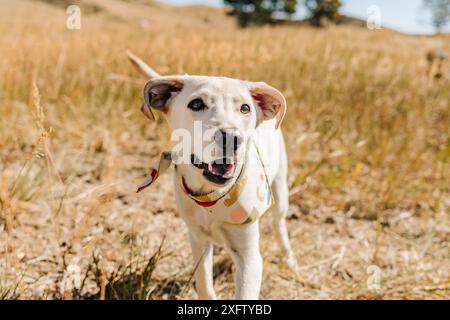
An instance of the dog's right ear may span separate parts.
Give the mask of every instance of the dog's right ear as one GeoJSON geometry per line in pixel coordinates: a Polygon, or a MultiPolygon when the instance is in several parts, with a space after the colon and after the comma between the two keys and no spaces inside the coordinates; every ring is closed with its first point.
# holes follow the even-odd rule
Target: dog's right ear
{"type": "Polygon", "coordinates": [[[147,118],[151,120],[155,119],[151,109],[158,110],[166,114],[171,100],[174,96],[182,90],[183,86],[183,82],[182,77],[176,76],[169,76],[167,77],[161,77],[150,80],[144,87],[144,103],[141,108],[141,110],[147,118]]]}
{"type": "Polygon", "coordinates": [[[150,108],[149,108],[145,102],[141,105],[140,111],[151,121],[156,121],[156,119],[153,113],[150,108]]]}

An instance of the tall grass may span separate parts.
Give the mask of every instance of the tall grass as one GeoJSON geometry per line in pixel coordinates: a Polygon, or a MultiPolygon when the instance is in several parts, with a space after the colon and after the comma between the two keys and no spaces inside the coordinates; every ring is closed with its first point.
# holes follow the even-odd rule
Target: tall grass
{"type": "MultiPolygon", "coordinates": [[[[356,218],[382,222],[392,210],[411,210],[428,217],[448,209],[444,200],[449,198],[450,122],[450,74],[438,81],[427,78],[425,57],[426,49],[440,44],[450,51],[450,43],[445,36],[432,38],[406,36],[387,31],[371,31],[349,27],[330,28],[325,30],[292,27],[262,28],[245,30],[205,28],[195,30],[178,26],[144,28],[133,22],[115,18],[106,12],[84,15],[81,30],[66,30],[64,10],[37,2],[20,1],[1,12],[0,33],[0,171],[0,224],[6,224],[9,232],[26,232],[27,219],[44,219],[42,223],[52,225],[47,231],[55,234],[52,246],[57,251],[63,240],[71,245],[75,255],[89,247],[89,256],[96,245],[107,242],[104,230],[86,243],[83,239],[104,219],[118,210],[116,204],[123,197],[118,188],[133,175],[138,177],[167,141],[167,128],[163,122],[149,124],[139,112],[144,82],[126,61],[125,51],[130,48],[163,74],[185,73],[227,76],[270,83],[287,95],[288,111],[283,126],[289,154],[291,198],[293,204],[310,207],[318,204],[348,213],[356,218]],[[39,88],[41,101],[37,104],[45,106],[45,117],[29,112],[37,97],[35,88],[39,88]],[[43,133],[46,142],[42,148],[43,133]]],[[[3,247],[0,251],[1,260],[16,249],[3,247]]]]}

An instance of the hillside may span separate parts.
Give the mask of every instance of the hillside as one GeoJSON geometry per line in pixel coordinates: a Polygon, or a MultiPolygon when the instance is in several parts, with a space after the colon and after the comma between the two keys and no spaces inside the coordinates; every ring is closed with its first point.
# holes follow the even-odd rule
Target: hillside
{"type": "Polygon", "coordinates": [[[86,0],[82,1],[56,0],[35,0],[47,5],[63,9],[71,4],[75,4],[79,5],[82,11],[90,15],[104,16],[108,17],[112,20],[140,25],[143,28],[171,28],[175,27],[210,28],[229,28],[234,26],[234,20],[225,15],[225,9],[221,9],[212,7],[199,5],[183,6],[174,6],[155,1],[125,0],[86,0]]]}
{"type": "MultiPolygon", "coordinates": [[[[261,299],[450,299],[450,239],[450,108],[449,73],[437,82],[427,75],[426,50],[441,47],[450,52],[450,43],[446,37],[414,37],[386,30],[371,31],[353,26],[336,26],[318,30],[310,27],[287,26],[236,29],[234,20],[218,9],[199,6],[179,7],[140,1],[82,0],[82,30],[69,30],[65,27],[67,16],[63,5],[31,0],[0,1],[0,298],[50,298],[151,299],[196,298],[191,279],[193,269],[186,226],[175,210],[170,174],[161,177],[152,189],[136,195],[135,189],[163,149],[169,148],[169,131],[163,119],[151,123],[141,115],[142,89],[146,82],[128,63],[125,53],[129,48],[162,74],[199,74],[227,76],[270,83],[286,95],[288,110],[282,125],[288,151],[290,195],[288,226],[300,269],[296,276],[280,261],[269,212],[261,219],[261,248],[265,265],[261,299]],[[380,289],[374,290],[368,284],[374,269],[380,271],[380,289]],[[81,276],[82,284],[72,281],[73,272],[81,276]]],[[[221,298],[233,297],[233,266],[224,249],[215,249],[215,288],[221,298]]]]}

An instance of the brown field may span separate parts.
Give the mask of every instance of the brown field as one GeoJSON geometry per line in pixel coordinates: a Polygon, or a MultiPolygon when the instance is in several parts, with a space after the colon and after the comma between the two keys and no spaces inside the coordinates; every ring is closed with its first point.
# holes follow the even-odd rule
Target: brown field
{"type": "MultiPolygon", "coordinates": [[[[196,297],[192,277],[193,268],[186,228],[174,209],[170,175],[163,176],[154,187],[136,195],[135,188],[158,155],[169,143],[168,128],[162,120],[150,124],[139,112],[144,79],[129,64],[124,53],[129,48],[163,74],[184,73],[218,75],[269,82],[287,95],[288,113],[283,124],[290,164],[291,202],[288,225],[300,268],[297,277],[281,262],[271,229],[270,212],[261,219],[264,272],[261,299],[450,299],[450,69],[438,82],[426,76],[426,50],[442,46],[450,53],[450,37],[411,37],[387,30],[372,31],[348,26],[332,27],[322,30],[290,26],[254,28],[242,31],[221,10],[202,7],[180,8],[134,0],[83,1],[81,30],[67,30],[64,7],[37,1],[0,1],[0,299],[29,298],[184,299],[196,297]],[[379,290],[369,289],[372,267],[382,272],[379,290]],[[81,274],[80,283],[71,283],[71,274],[81,274]]],[[[215,287],[221,299],[233,297],[233,265],[224,250],[217,248],[215,258],[215,287]]]]}

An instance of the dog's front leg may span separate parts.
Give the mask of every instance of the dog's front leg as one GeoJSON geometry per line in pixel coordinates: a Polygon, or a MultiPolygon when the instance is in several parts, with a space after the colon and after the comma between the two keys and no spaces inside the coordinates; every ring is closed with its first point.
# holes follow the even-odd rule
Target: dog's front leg
{"type": "Polygon", "coordinates": [[[213,276],[212,272],[213,266],[213,246],[211,242],[204,238],[196,235],[192,232],[190,232],[190,240],[193,254],[195,271],[194,278],[195,276],[195,284],[197,292],[199,299],[205,300],[208,299],[216,299],[216,296],[213,285],[213,276]]]}
{"type": "Polygon", "coordinates": [[[251,300],[258,299],[261,285],[262,275],[262,258],[259,249],[259,228],[258,221],[250,224],[241,226],[225,226],[223,227],[226,244],[231,254],[233,260],[236,266],[235,285],[235,298],[241,300],[251,300]]]}

